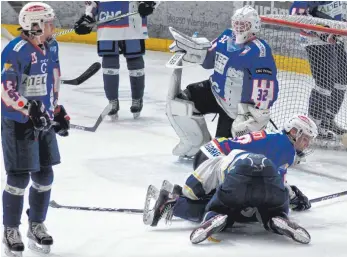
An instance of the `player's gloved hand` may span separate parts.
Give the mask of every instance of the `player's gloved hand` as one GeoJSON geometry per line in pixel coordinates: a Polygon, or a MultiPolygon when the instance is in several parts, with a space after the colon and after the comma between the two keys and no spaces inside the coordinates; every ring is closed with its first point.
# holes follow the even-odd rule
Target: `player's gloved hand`
{"type": "Polygon", "coordinates": [[[95,19],[89,16],[84,14],[74,25],[74,29],[76,34],[81,35],[83,35],[91,33],[93,26],[87,26],[95,22],[95,19]]]}
{"type": "Polygon", "coordinates": [[[295,194],[295,196],[290,198],[290,206],[292,210],[297,211],[301,211],[306,210],[311,208],[311,204],[309,200],[297,187],[292,185],[293,186],[290,186],[292,190],[295,194]]]}
{"type": "Polygon", "coordinates": [[[45,130],[49,130],[52,125],[51,121],[48,114],[47,115],[46,109],[44,105],[41,101],[29,100],[26,107],[27,107],[29,116],[33,124],[35,129],[40,131],[45,130]]]}
{"type": "Polygon", "coordinates": [[[138,6],[138,12],[142,18],[143,18],[153,13],[153,12],[155,8],[156,3],[153,1],[141,1],[138,6]]]}
{"type": "Polygon", "coordinates": [[[55,108],[54,113],[54,123],[55,121],[54,129],[57,134],[64,137],[68,136],[69,134],[68,130],[70,129],[70,117],[67,113],[63,105],[59,105],[55,108]]]}
{"type": "MultiPolygon", "coordinates": [[[[317,33],[319,37],[321,40],[330,44],[336,44],[338,41],[339,36],[337,35],[326,33],[319,33],[319,34],[317,33]]],[[[327,25],[322,25],[318,24],[317,26],[325,27],[327,28],[331,28],[327,25]]]]}

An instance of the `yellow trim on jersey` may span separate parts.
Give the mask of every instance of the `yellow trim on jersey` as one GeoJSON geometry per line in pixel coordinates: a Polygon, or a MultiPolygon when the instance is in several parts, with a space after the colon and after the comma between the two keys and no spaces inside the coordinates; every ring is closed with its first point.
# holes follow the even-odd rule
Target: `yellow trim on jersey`
{"type": "Polygon", "coordinates": [[[189,186],[185,185],[184,184],[184,189],[187,193],[188,191],[189,196],[193,198],[190,199],[194,200],[198,200],[199,198],[195,195],[193,191],[189,186]]]}

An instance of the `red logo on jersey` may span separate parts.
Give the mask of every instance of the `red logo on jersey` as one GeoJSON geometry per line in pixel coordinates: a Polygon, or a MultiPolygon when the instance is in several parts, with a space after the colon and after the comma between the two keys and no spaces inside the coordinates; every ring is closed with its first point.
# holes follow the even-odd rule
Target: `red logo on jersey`
{"type": "Polygon", "coordinates": [[[251,134],[253,138],[253,140],[258,141],[256,140],[260,140],[266,138],[266,135],[264,131],[257,131],[255,132],[251,132],[251,134]]]}
{"type": "Polygon", "coordinates": [[[31,55],[32,59],[31,64],[33,64],[37,63],[37,59],[36,52],[35,52],[31,53],[31,55]]]}

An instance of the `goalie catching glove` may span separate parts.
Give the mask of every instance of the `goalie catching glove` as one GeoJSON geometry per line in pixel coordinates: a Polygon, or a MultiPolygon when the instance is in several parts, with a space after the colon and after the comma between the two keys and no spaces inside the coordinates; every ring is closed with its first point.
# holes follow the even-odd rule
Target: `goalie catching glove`
{"type": "Polygon", "coordinates": [[[203,63],[206,57],[208,49],[212,46],[211,42],[206,38],[202,37],[198,38],[199,37],[190,37],[182,33],[171,27],[168,27],[175,41],[169,46],[170,52],[182,52],[186,53],[183,58],[184,61],[192,63],[201,64],[203,63]]]}

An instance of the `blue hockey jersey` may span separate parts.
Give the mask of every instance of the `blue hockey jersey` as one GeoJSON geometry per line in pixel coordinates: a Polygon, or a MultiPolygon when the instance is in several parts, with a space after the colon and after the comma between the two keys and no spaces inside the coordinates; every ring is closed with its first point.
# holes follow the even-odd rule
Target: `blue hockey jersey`
{"type": "Polygon", "coordinates": [[[330,19],[341,21],[342,19],[342,14],[343,10],[342,5],[342,1],[294,1],[290,8],[290,14],[293,15],[297,14],[302,15],[312,15],[313,17],[324,18],[329,18],[327,17],[320,17],[318,13],[315,12],[317,11],[325,16],[326,15],[330,17],[330,19]]]}
{"type": "Polygon", "coordinates": [[[60,70],[58,53],[59,51],[57,42],[53,39],[49,42],[44,43],[45,50],[33,45],[27,40],[21,36],[11,40],[3,50],[1,56],[1,84],[1,112],[2,116],[24,124],[29,119],[27,109],[24,108],[28,100],[38,100],[43,102],[50,117],[53,119],[53,115],[54,107],[58,98],[60,70]]]}
{"type": "Polygon", "coordinates": [[[236,118],[237,112],[237,107],[238,103],[246,103],[255,105],[258,109],[269,109],[277,99],[279,91],[277,77],[277,70],[270,46],[263,40],[255,38],[244,44],[236,44],[234,38],[233,33],[231,29],[226,29],[214,42],[202,66],[205,68],[214,68],[214,72],[210,78],[212,85],[212,91],[215,96],[218,103],[226,112],[232,118],[236,118]]]}
{"type": "Polygon", "coordinates": [[[285,169],[293,164],[295,158],[296,152],[294,147],[288,137],[284,132],[272,133],[267,132],[263,130],[263,131],[254,132],[235,138],[216,138],[211,141],[200,148],[200,149],[207,157],[212,158],[223,155],[227,155],[233,150],[237,149],[246,151],[258,154],[263,154],[268,158],[276,165],[277,169],[285,169]]]}

